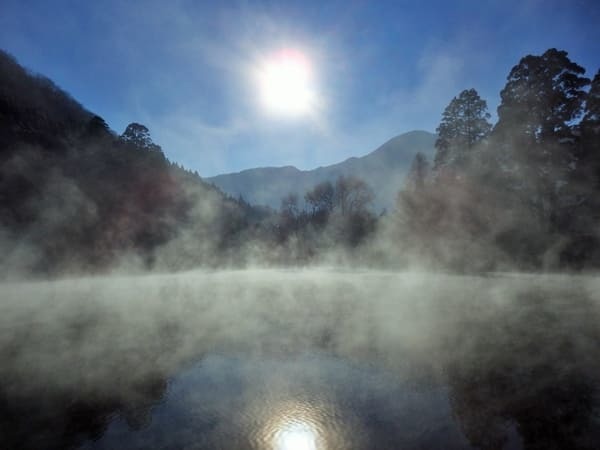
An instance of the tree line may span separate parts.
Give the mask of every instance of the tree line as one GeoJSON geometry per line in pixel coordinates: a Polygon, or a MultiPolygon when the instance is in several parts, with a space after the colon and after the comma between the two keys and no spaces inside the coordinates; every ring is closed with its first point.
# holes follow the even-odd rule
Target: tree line
{"type": "Polygon", "coordinates": [[[301,198],[293,194],[283,198],[279,212],[249,204],[242,198],[231,198],[203,180],[197,174],[169,161],[143,124],[131,123],[120,136],[111,130],[102,118],[88,111],[48,79],[29,72],[0,50],[0,249],[5,256],[2,268],[54,274],[72,271],[95,271],[110,267],[125,254],[137,257],[145,268],[177,269],[201,265],[244,264],[255,255],[268,263],[301,263],[312,261],[332,250],[347,250],[351,258],[391,252],[394,256],[385,260],[402,264],[417,261],[446,269],[471,270],[599,267],[600,263],[600,73],[588,80],[583,68],[569,59],[567,52],[551,49],[540,55],[527,55],[511,70],[501,94],[497,123],[491,123],[486,101],[472,88],[459,93],[443,111],[433,162],[417,153],[392,213],[377,215],[372,210],[373,192],[364,181],[351,175],[317,184],[301,198]]]}
{"type": "Polygon", "coordinates": [[[317,184],[306,192],[303,199],[304,206],[296,194],[289,194],[282,199],[281,206],[273,227],[273,235],[277,244],[284,245],[293,240],[297,248],[302,249],[302,260],[315,255],[319,252],[336,247],[353,248],[364,242],[376,229],[377,218],[373,213],[371,207],[374,195],[372,190],[365,181],[358,177],[340,175],[335,182],[325,181],[317,184]]]}
{"type": "Polygon", "coordinates": [[[492,268],[511,265],[524,268],[561,267],[581,268],[600,264],[599,216],[600,210],[600,70],[592,80],[585,77],[585,69],[569,59],[567,52],[552,48],[540,55],[526,55],[512,69],[502,90],[497,123],[491,124],[486,101],[473,89],[464,90],[451,100],[437,129],[436,154],[431,164],[423,154],[416,154],[405,186],[399,194],[397,204],[397,238],[412,251],[426,259],[457,268],[492,268]]]}

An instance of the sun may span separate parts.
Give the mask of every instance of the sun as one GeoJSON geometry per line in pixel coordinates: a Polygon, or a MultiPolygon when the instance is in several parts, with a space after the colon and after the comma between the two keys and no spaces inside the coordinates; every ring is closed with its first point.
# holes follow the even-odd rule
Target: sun
{"type": "Polygon", "coordinates": [[[262,105],[268,113],[281,116],[301,116],[309,114],[315,108],[316,98],[312,67],[307,57],[299,51],[286,49],[266,59],[260,66],[258,73],[258,78],[260,94],[260,98],[262,105]]]}

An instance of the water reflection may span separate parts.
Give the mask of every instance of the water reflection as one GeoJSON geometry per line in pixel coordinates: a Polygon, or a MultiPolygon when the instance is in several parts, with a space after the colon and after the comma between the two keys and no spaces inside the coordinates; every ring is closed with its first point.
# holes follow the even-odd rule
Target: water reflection
{"type": "MultiPolygon", "coordinates": [[[[253,443],[255,448],[263,450],[324,450],[332,448],[342,448],[346,435],[350,436],[352,432],[340,418],[340,414],[333,411],[336,406],[330,399],[328,404],[318,404],[304,399],[300,401],[296,400],[283,401],[272,405],[265,403],[256,405],[260,409],[254,412],[259,421],[263,421],[253,443]]],[[[351,448],[347,443],[345,448],[351,448]]],[[[319,393],[313,391],[313,395],[319,393]]]]}
{"type": "Polygon", "coordinates": [[[455,277],[405,278],[395,275],[345,275],[332,281],[295,273],[285,275],[270,273],[262,282],[224,275],[135,280],[100,280],[78,284],[46,283],[41,290],[30,286],[10,287],[0,305],[0,448],[18,449],[140,449],[157,448],[273,450],[454,449],[597,449],[600,441],[600,283],[570,279],[508,279],[455,277]],[[43,306],[51,299],[52,309],[43,306]]]}
{"type": "Polygon", "coordinates": [[[317,431],[311,423],[305,422],[301,419],[292,419],[291,421],[277,426],[277,430],[275,433],[274,442],[272,448],[275,450],[317,450],[317,448],[327,448],[323,445],[317,446],[317,442],[320,437],[317,431]]]}
{"type": "Polygon", "coordinates": [[[164,443],[179,448],[218,448],[267,450],[306,449],[320,450],[385,448],[417,448],[424,438],[437,445],[448,444],[446,448],[463,448],[467,446],[452,416],[446,389],[439,386],[420,386],[406,380],[402,374],[320,353],[313,353],[287,358],[263,358],[233,357],[215,354],[205,356],[202,361],[173,378],[169,383],[169,395],[153,409],[152,423],[134,433],[119,420],[113,422],[99,441],[88,443],[87,448],[108,449],[121,445],[131,448],[162,448],[164,435],[170,436],[164,443]]]}
{"type": "Polygon", "coordinates": [[[597,360],[600,344],[600,330],[597,307],[581,293],[575,296],[551,295],[542,291],[529,291],[518,296],[519,312],[517,318],[507,314],[469,322],[470,333],[481,338],[475,340],[469,339],[467,333],[455,333],[455,344],[459,349],[469,345],[469,352],[463,352],[461,358],[449,358],[446,367],[453,410],[471,444],[482,450],[505,448],[514,440],[514,425],[518,430],[520,448],[533,449],[598,449],[600,442],[600,365],[597,360]]]}
{"type": "Polygon", "coordinates": [[[285,426],[277,433],[274,447],[276,450],[316,450],[317,446],[316,441],[316,435],[314,430],[306,424],[300,423],[285,426]]]}

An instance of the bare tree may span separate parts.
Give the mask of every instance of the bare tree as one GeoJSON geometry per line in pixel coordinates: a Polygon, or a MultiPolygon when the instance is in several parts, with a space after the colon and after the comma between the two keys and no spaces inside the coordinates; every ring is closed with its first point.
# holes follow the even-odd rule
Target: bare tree
{"type": "Polygon", "coordinates": [[[305,200],[308,205],[310,205],[312,215],[314,216],[320,214],[329,214],[332,210],[334,205],[335,189],[332,183],[328,181],[326,181],[316,185],[316,186],[305,194],[305,200]]]}
{"type": "Polygon", "coordinates": [[[341,176],[336,180],[335,191],[335,204],[339,209],[342,216],[347,216],[361,212],[366,210],[374,198],[373,192],[365,181],[355,176],[341,176]]]}

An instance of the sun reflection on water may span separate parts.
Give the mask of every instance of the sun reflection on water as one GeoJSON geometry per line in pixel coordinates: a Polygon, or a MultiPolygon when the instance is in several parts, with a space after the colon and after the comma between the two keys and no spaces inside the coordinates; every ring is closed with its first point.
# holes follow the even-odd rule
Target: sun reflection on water
{"type": "Polygon", "coordinates": [[[331,443],[339,441],[338,435],[340,431],[331,422],[335,415],[331,409],[322,404],[299,400],[285,401],[280,400],[269,404],[269,408],[261,408],[265,419],[257,436],[257,448],[264,450],[325,450],[329,448],[331,443]]]}
{"type": "Polygon", "coordinates": [[[317,435],[315,429],[308,423],[297,422],[283,426],[280,431],[276,433],[274,446],[276,450],[317,450],[317,435]]]}

